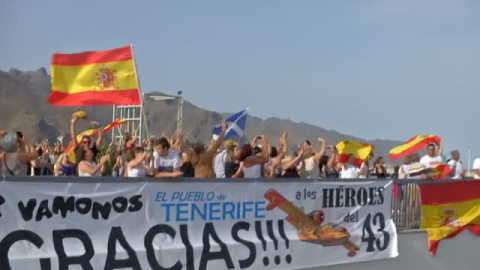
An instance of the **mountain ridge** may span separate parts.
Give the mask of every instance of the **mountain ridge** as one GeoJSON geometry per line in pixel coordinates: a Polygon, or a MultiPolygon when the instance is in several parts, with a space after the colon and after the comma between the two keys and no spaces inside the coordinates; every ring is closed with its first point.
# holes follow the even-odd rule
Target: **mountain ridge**
{"type": "MultiPolygon", "coordinates": [[[[23,71],[13,68],[6,72],[0,70],[0,108],[8,113],[0,114],[0,129],[7,130],[21,130],[32,142],[45,138],[53,141],[58,135],[69,136],[69,126],[71,115],[75,110],[84,110],[94,119],[105,125],[112,121],[112,108],[108,106],[82,107],[55,107],[48,104],[47,100],[51,90],[50,79],[46,69],[42,67],[34,71],[23,71]]],[[[316,142],[318,137],[324,137],[328,145],[336,144],[339,140],[354,140],[374,144],[376,148],[375,155],[387,157],[389,149],[402,142],[385,139],[366,140],[355,136],[344,134],[336,130],[327,129],[302,121],[298,122],[273,116],[265,119],[249,115],[247,120],[246,135],[247,139],[263,133],[270,139],[271,144],[275,145],[281,134],[285,131],[289,133],[289,144],[291,149],[306,139],[316,142]]],[[[231,113],[220,113],[201,108],[190,102],[185,100],[183,116],[183,131],[187,139],[194,141],[198,140],[206,142],[210,141],[213,126],[231,113]]],[[[145,100],[144,105],[151,134],[160,134],[164,132],[171,134],[175,131],[177,107],[176,102],[172,100],[162,101],[145,100]],[[167,114],[171,117],[163,117],[167,114]]],[[[86,123],[81,123],[78,130],[87,129],[86,123]]],[[[157,91],[148,94],[165,94],[157,91]]]]}

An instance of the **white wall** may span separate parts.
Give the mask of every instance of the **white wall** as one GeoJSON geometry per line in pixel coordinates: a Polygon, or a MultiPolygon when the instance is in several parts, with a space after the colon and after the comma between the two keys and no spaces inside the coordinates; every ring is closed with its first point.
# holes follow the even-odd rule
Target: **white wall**
{"type": "Polygon", "coordinates": [[[350,264],[332,266],[309,269],[334,270],[413,270],[475,270],[480,269],[480,240],[468,231],[464,232],[455,238],[442,241],[435,257],[430,254],[427,247],[427,236],[425,231],[418,230],[400,233],[398,236],[399,250],[399,255],[397,258],[384,260],[350,264]]]}

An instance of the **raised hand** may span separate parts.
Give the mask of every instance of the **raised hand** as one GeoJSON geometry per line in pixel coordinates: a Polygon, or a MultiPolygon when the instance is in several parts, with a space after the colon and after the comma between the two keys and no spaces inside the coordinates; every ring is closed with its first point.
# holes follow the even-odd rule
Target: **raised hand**
{"type": "Polygon", "coordinates": [[[105,155],[100,158],[100,163],[103,164],[107,162],[110,158],[110,155],[108,154],[105,155]]]}
{"type": "Polygon", "coordinates": [[[100,126],[100,124],[96,121],[90,121],[91,124],[97,128],[101,127],[100,126]]]}
{"type": "Polygon", "coordinates": [[[304,151],[304,148],[299,148],[298,155],[299,157],[303,155],[304,151]]]}
{"type": "Polygon", "coordinates": [[[183,139],[184,135],[181,131],[177,131],[175,134],[175,138],[179,139],[183,139]]]}

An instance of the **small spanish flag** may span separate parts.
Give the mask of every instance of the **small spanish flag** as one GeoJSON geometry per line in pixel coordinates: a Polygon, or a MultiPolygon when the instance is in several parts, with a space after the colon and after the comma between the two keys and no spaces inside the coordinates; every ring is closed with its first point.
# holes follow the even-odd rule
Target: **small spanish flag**
{"type": "Polygon", "coordinates": [[[72,54],[63,54],[57,53],[53,55],[51,67],[51,77],[52,91],[48,101],[51,104],[57,106],[79,106],[102,105],[140,105],[141,101],[136,71],[133,56],[133,51],[132,46],[125,46],[125,47],[104,51],[95,51],[72,54]]]}
{"type": "Polygon", "coordinates": [[[343,163],[347,162],[350,155],[353,155],[356,160],[357,166],[361,166],[362,162],[366,160],[370,154],[374,151],[374,146],[372,145],[354,141],[341,141],[335,146],[338,151],[339,155],[339,163],[343,163]]]}
{"type": "Polygon", "coordinates": [[[432,173],[435,180],[443,179],[450,175],[451,171],[451,168],[447,165],[443,164],[439,164],[433,168],[433,172],[432,173]]]}
{"type": "Polygon", "coordinates": [[[128,120],[122,119],[118,119],[116,120],[105,127],[103,130],[104,133],[108,132],[118,126],[119,126],[127,121],[128,120]]]}
{"type": "Polygon", "coordinates": [[[476,235],[480,237],[480,181],[459,181],[459,182],[435,184],[424,184],[420,185],[420,189],[422,202],[422,216],[421,227],[428,230],[429,251],[435,255],[441,241],[445,239],[449,239],[453,238],[465,230],[469,230],[476,235]]]}
{"type": "Polygon", "coordinates": [[[404,144],[396,147],[390,150],[390,160],[394,160],[405,157],[411,154],[420,150],[426,146],[431,143],[439,144],[441,141],[440,137],[433,135],[417,135],[409,140],[404,144]]]}

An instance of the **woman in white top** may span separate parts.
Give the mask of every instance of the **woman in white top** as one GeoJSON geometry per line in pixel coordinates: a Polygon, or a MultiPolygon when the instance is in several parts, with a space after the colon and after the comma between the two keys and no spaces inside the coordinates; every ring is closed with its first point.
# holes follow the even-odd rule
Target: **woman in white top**
{"type": "Polygon", "coordinates": [[[308,141],[305,142],[304,147],[304,152],[303,156],[305,165],[302,174],[301,173],[302,178],[311,179],[318,179],[320,175],[320,171],[319,166],[320,160],[325,152],[325,141],[323,138],[319,138],[318,141],[321,145],[320,151],[316,152],[314,146],[308,141]]]}
{"type": "Polygon", "coordinates": [[[78,176],[83,177],[101,176],[102,172],[103,174],[105,164],[107,163],[110,158],[110,155],[105,155],[101,157],[98,166],[93,159],[93,153],[91,149],[86,149],[88,150],[83,149],[81,156],[80,162],[78,166],[78,176]]]}
{"type": "Polygon", "coordinates": [[[360,170],[356,164],[354,156],[350,154],[346,163],[339,163],[338,165],[340,168],[340,178],[343,179],[352,179],[359,178],[359,176],[360,170]]]}
{"type": "Polygon", "coordinates": [[[248,144],[244,145],[241,150],[235,150],[235,158],[241,162],[239,168],[236,173],[232,178],[241,178],[243,174],[243,178],[262,178],[262,168],[264,164],[268,162],[269,158],[268,153],[268,142],[265,136],[261,136],[262,144],[262,151],[258,156],[253,156],[253,149],[252,145],[248,144]]]}
{"type": "Polygon", "coordinates": [[[270,156],[269,162],[265,164],[265,177],[270,178],[272,178],[281,177],[282,171],[282,161],[285,157],[288,150],[287,138],[288,134],[286,132],[284,133],[283,133],[280,139],[280,146],[281,152],[277,154],[277,150],[275,147],[271,147],[267,148],[270,150],[269,156],[270,156]]]}
{"type": "Polygon", "coordinates": [[[153,167],[149,166],[146,165],[147,161],[149,158],[149,153],[144,151],[144,147],[136,147],[134,150],[134,159],[133,159],[127,163],[127,176],[130,177],[145,177],[148,175],[153,175],[153,167]]]}

